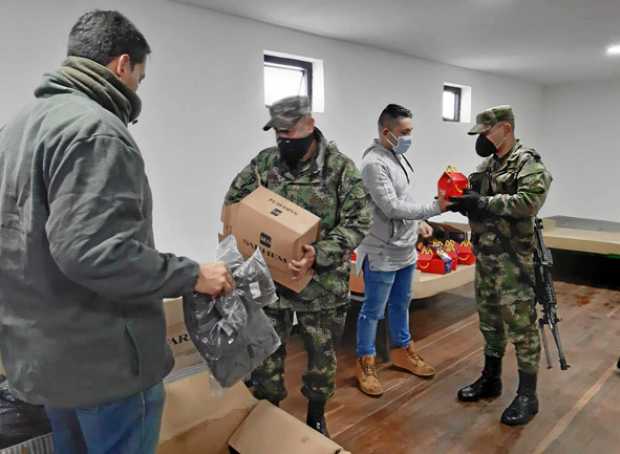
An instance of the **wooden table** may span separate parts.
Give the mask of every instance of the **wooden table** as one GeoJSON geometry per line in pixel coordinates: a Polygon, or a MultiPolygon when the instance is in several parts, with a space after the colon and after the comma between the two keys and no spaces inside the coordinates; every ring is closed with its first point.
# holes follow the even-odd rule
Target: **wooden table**
{"type": "Polygon", "coordinates": [[[620,223],[599,220],[562,216],[555,216],[543,219],[543,234],[546,245],[551,248],[590,253],[608,255],[620,255],[620,223]]]}
{"type": "MultiPolygon", "coordinates": [[[[469,283],[474,280],[475,270],[475,265],[459,265],[456,270],[446,274],[439,274],[427,273],[416,270],[412,284],[412,299],[419,299],[431,297],[439,293],[453,289],[469,283]]],[[[364,289],[363,277],[361,275],[356,275],[352,265],[352,273],[350,283],[353,301],[363,301],[364,289]]]]}

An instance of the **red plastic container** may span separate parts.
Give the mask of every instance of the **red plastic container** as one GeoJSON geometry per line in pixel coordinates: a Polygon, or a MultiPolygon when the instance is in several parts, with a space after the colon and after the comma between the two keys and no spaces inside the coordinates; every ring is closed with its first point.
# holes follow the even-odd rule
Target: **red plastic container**
{"type": "Polygon", "coordinates": [[[470,241],[465,241],[457,245],[457,250],[458,262],[463,265],[470,265],[475,263],[475,256],[473,251],[473,247],[470,241]]]}
{"type": "Polygon", "coordinates": [[[462,196],[464,191],[469,187],[469,182],[466,176],[459,172],[453,167],[449,166],[439,179],[438,184],[438,188],[440,192],[444,192],[446,198],[462,196]]]}
{"type": "Polygon", "coordinates": [[[417,269],[423,272],[438,274],[445,274],[451,272],[452,262],[449,258],[447,262],[441,258],[430,248],[424,248],[422,252],[418,255],[417,266],[416,264],[417,269]]]}

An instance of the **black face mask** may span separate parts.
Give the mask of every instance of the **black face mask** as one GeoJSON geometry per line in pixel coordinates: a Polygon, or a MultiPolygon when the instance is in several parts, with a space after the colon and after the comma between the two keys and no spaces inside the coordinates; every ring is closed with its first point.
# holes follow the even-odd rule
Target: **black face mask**
{"type": "Polygon", "coordinates": [[[295,168],[307,152],[314,138],[314,134],[312,133],[306,137],[297,139],[283,138],[277,138],[277,144],[280,154],[280,158],[291,168],[295,168]]]}
{"type": "Polygon", "coordinates": [[[477,154],[482,157],[485,158],[492,155],[497,152],[497,148],[495,146],[486,136],[487,135],[480,134],[476,142],[475,147],[477,154]]]}

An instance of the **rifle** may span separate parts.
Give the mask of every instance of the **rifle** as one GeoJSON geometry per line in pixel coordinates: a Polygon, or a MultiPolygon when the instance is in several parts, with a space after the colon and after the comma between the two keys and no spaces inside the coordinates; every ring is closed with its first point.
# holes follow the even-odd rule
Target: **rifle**
{"type": "Polygon", "coordinates": [[[567,370],[570,366],[567,362],[561,344],[558,324],[560,320],[557,314],[557,303],[555,291],[551,275],[551,271],[553,264],[553,258],[551,252],[545,245],[542,232],[543,228],[543,224],[541,218],[536,218],[534,227],[535,239],[534,257],[535,277],[535,286],[534,286],[536,302],[542,306],[542,314],[538,321],[543,347],[545,354],[548,368],[552,368],[551,359],[547,343],[545,325],[547,325],[553,336],[558,353],[561,370],[567,370]]]}

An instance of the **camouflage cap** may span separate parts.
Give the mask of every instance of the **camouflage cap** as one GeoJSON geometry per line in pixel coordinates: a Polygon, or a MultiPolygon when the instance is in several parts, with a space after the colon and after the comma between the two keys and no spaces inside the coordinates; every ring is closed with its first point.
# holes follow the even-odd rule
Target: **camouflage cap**
{"type": "Polygon", "coordinates": [[[500,105],[485,110],[478,114],[476,118],[476,123],[472,129],[467,133],[471,135],[479,134],[486,131],[499,122],[503,121],[507,121],[514,125],[514,117],[511,105],[500,105]]]}
{"type": "Polygon", "coordinates": [[[290,96],[279,100],[273,103],[269,108],[271,118],[267,124],[262,129],[266,131],[272,128],[286,130],[290,129],[304,116],[311,114],[311,105],[309,97],[305,96],[290,96]]]}

